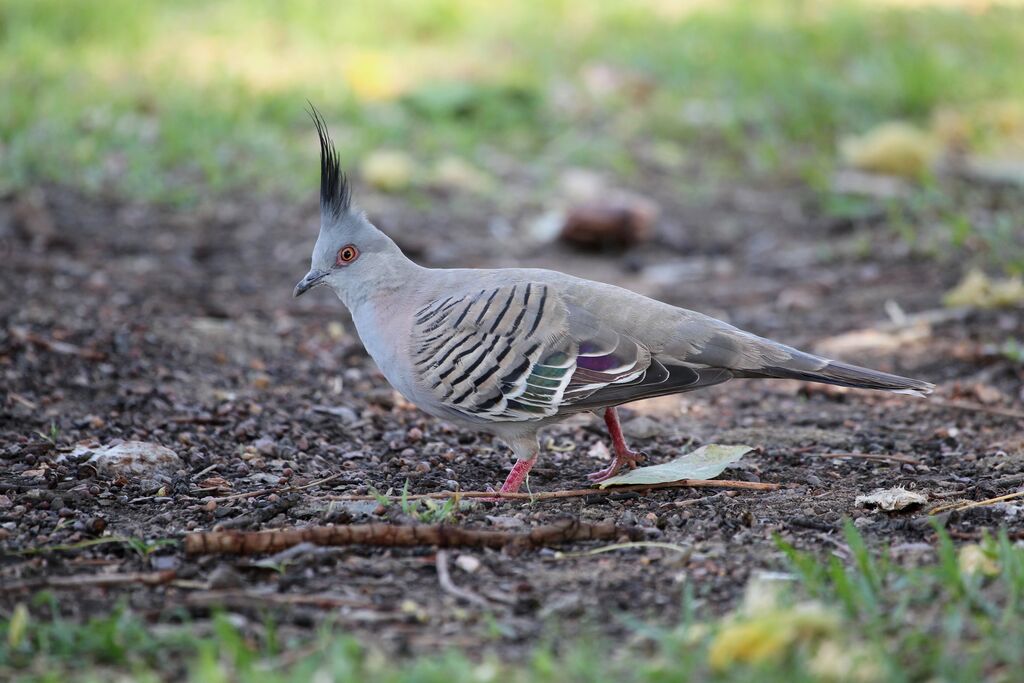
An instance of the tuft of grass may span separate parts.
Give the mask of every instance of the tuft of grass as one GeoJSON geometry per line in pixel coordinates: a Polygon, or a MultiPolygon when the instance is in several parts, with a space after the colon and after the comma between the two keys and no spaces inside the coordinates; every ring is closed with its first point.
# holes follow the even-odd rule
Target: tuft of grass
{"type": "Polygon", "coordinates": [[[450,651],[406,661],[389,658],[332,626],[325,626],[318,635],[301,639],[284,638],[269,620],[259,633],[242,632],[226,614],[215,615],[211,622],[153,627],[122,607],[80,624],[60,618],[57,600],[45,593],[0,622],[0,675],[6,680],[103,680],[118,675],[147,680],[187,675],[193,681],[312,681],[316,680],[407,681],[579,681],[649,683],[672,680],[746,681],[813,681],[1011,680],[1024,666],[1024,547],[1012,543],[1005,532],[983,539],[980,550],[986,561],[984,572],[972,569],[941,527],[937,527],[936,561],[919,567],[904,567],[889,559],[887,551],[870,551],[857,530],[849,522],[845,528],[846,563],[834,556],[824,559],[779,542],[795,581],[790,589],[769,589],[764,582],[752,581],[743,605],[724,617],[701,616],[684,588],[684,617],[673,627],[632,624],[634,646],[613,647],[599,636],[574,635],[553,646],[541,646],[523,662],[504,662],[491,653],[450,651]]]}

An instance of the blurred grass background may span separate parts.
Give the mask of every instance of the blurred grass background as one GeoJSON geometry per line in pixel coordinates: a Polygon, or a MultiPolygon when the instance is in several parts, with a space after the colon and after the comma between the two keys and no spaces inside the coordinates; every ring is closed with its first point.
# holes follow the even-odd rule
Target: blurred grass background
{"type": "Polygon", "coordinates": [[[484,169],[500,158],[515,158],[539,184],[565,164],[600,164],[628,178],[639,162],[672,165],[694,154],[717,175],[770,176],[821,183],[836,159],[838,139],[894,118],[927,124],[942,110],[983,122],[971,129],[972,144],[996,150],[1024,127],[1024,14],[1019,3],[874,1],[704,1],[696,0],[580,1],[382,0],[375,3],[255,0],[157,2],[153,0],[0,0],[0,192],[43,181],[146,199],[180,201],[241,188],[305,194],[317,171],[304,108],[308,99],[326,113],[346,163],[354,164],[379,147],[400,149],[426,162],[453,153],[484,169]]]}

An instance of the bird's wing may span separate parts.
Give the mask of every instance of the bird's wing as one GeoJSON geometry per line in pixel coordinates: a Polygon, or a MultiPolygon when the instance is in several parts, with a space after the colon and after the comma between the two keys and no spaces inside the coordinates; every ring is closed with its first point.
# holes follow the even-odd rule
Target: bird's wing
{"type": "Polygon", "coordinates": [[[668,366],[652,358],[650,350],[626,332],[618,330],[580,306],[566,301],[551,285],[532,281],[484,289],[432,301],[415,312],[412,330],[413,367],[419,381],[443,406],[479,420],[500,422],[538,420],[564,413],[597,408],[725,381],[733,375],[717,370],[668,366]]]}

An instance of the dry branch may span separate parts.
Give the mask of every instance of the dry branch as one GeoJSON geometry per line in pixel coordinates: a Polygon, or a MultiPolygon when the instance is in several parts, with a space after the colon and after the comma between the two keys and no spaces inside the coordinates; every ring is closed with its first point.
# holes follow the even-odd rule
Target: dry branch
{"type": "Polygon", "coordinates": [[[279,495],[306,490],[310,488],[328,483],[342,477],[344,473],[337,473],[327,477],[310,482],[306,484],[297,486],[291,485],[267,488],[246,492],[217,497],[213,498],[219,503],[235,500],[257,497],[264,495],[275,494],[279,495]]]}
{"type": "Polygon", "coordinates": [[[1024,411],[994,406],[989,406],[973,402],[954,400],[947,400],[935,398],[929,398],[926,404],[932,406],[974,412],[980,412],[1015,419],[1019,419],[1024,420],[1024,411]]]}
{"type": "Polygon", "coordinates": [[[886,462],[884,461],[915,465],[919,463],[919,460],[911,456],[899,454],[879,454],[857,453],[817,453],[811,452],[800,454],[805,456],[825,458],[830,459],[853,458],[886,462]]]}
{"type": "Polygon", "coordinates": [[[461,588],[455,585],[451,578],[448,566],[448,554],[446,550],[439,550],[436,554],[435,563],[439,584],[443,591],[457,598],[477,605],[484,608],[489,608],[490,605],[485,598],[469,590],[461,588]]]}
{"type": "Polygon", "coordinates": [[[169,583],[175,579],[176,573],[173,569],[155,572],[137,572],[114,574],[92,574],[48,577],[21,581],[6,584],[0,587],[0,591],[10,592],[48,588],[69,589],[113,586],[130,584],[159,585],[169,583]]]}
{"type": "MultiPolygon", "coordinates": [[[[490,491],[476,491],[442,492],[408,495],[405,500],[444,499],[455,497],[462,499],[509,500],[523,500],[533,502],[568,498],[594,496],[606,496],[626,492],[640,492],[659,489],[676,488],[720,488],[758,490],[777,490],[781,484],[730,480],[707,480],[685,479],[672,482],[618,486],[613,486],[603,489],[594,488],[530,493],[505,493],[490,491]]],[[[362,495],[330,495],[326,499],[338,501],[364,501],[385,500],[396,502],[401,500],[402,496],[362,495]]]]}
{"type": "Polygon", "coordinates": [[[349,608],[354,609],[371,609],[374,605],[366,600],[359,600],[349,597],[324,593],[305,594],[273,593],[248,590],[209,590],[188,594],[184,599],[185,604],[198,607],[213,606],[225,606],[233,609],[266,605],[308,606],[329,609],[349,608]]]}
{"type": "Polygon", "coordinates": [[[1024,497],[1024,491],[1012,493],[979,501],[974,501],[960,502],[939,506],[930,510],[928,514],[933,515],[945,512],[958,512],[979,507],[992,505],[1014,499],[1024,497]]]}
{"type": "Polygon", "coordinates": [[[250,532],[231,531],[192,533],[185,537],[185,549],[188,554],[237,554],[241,555],[275,553],[300,543],[328,546],[354,545],[393,546],[479,547],[502,548],[507,546],[524,547],[540,547],[569,542],[593,540],[613,540],[625,535],[633,541],[643,535],[639,529],[619,527],[611,523],[588,524],[571,519],[539,527],[520,533],[503,531],[463,528],[445,525],[396,525],[380,523],[340,526],[323,526],[250,532]]]}

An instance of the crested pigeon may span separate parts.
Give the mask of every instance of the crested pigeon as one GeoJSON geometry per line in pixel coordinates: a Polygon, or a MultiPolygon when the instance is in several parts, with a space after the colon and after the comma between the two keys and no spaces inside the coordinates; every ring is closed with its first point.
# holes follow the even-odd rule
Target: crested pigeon
{"type": "Polygon", "coordinates": [[[582,411],[602,412],[614,445],[614,459],[609,466],[588,476],[593,482],[608,479],[625,466],[634,468],[640,456],[626,445],[615,408],[636,400],[696,390],[735,378],[784,378],[918,395],[930,394],[935,385],[819,357],[747,332],[703,314],[678,308],[621,288],[542,269],[429,269],[413,263],[352,204],[351,190],[322,116],[311,110],[319,137],[321,160],[321,223],[308,274],[294,288],[295,297],[323,284],[331,288],[349,310],[361,341],[389,382],[410,401],[431,415],[468,428],[492,433],[508,444],[517,460],[499,491],[517,492],[537,458],[539,429],[582,411]]]}

